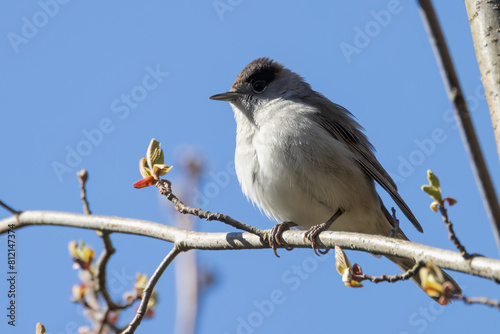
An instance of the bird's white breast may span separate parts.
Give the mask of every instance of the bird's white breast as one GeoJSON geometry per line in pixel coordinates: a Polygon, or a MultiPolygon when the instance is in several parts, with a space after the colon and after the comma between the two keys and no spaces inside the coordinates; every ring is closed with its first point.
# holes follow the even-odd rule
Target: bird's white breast
{"type": "Polygon", "coordinates": [[[366,233],[379,233],[377,224],[372,224],[374,229],[366,226],[367,221],[374,219],[373,212],[379,211],[378,200],[373,184],[362,171],[352,157],[352,154],[344,144],[336,140],[315,122],[308,118],[307,114],[315,111],[305,105],[285,100],[279,100],[256,113],[254,119],[250,119],[238,110],[234,110],[237,121],[237,146],[235,156],[236,172],[244,194],[269,216],[279,221],[291,221],[305,228],[325,222],[341,207],[346,211],[331,229],[350,231],[362,231],[366,233]]]}

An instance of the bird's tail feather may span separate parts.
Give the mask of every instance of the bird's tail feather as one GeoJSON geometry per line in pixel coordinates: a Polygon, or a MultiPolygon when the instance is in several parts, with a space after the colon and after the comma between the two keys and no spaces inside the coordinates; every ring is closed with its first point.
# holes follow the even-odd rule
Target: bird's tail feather
{"type": "MultiPolygon", "coordinates": [[[[393,256],[385,256],[393,262],[405,272],[411,269],[415,266],[416,262],[414,260],[393,256]]],[[[456,282],[450,275],[443,271],[444,281],[449,281],[454,287],[454,294],[459,295],[463,293],[460,287],[456,282]]],[[[384,205],[382,201],[379,196],[382,211],[385,217],[390,224],[386,225],[389,227],[395,228],[393,218],[389,212],[384,205]]],[[[422,286],[420,275],[417,274],[412,277],[412,280],[425,292],[422,286]]],[[[402,230],[398,230],[394,238],[405,240],[409,240],[403,232],[402,230]]],[[[437,301],[438,301],[438,298],[430,297],[437,301]]]]}

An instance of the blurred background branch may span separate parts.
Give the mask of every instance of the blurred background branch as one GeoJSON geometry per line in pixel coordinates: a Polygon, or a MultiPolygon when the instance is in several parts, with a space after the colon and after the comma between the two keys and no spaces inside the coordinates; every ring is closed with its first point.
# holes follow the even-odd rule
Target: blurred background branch
{"type": "MultiPolygon", "coordinates": [[[[181,334],[193,334],[197,332],[197,320],[200,309],[200,298],[207,287],[213,282],[213,274],[200,266],[197,259],[197,254],[195,250],[179,254],[176,261],[175,266],[176,304],[176,313],[174,333],[181,334]]],[[[189,151],[178,159],[183,170],[184,175],[179,192],[189,205],[195,200],[187,195],[194,194],[192,190],[200,188],[204,167],[203,162],[196,153],[189,151]]],[[[196,230],[196,222],[193,215],[179,215],[169,204],[170,215],[175,224],[178,228],[192,231],[196,230]]]]}

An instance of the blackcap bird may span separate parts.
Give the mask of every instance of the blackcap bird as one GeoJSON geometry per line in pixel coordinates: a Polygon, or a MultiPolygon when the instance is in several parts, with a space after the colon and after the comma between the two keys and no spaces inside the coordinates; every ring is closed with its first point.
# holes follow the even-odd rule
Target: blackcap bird
{"type": "MultiPolygon", "coordinates": [[[[273,228],[270,243],[274,250],[280,242],[280,233],[291,226],[297,226],[302,229],[309,229],[307,235],[316,249],[315,237],[323,230],[348,231],[388,236],[392,233],[397,238],[408,240],[385,207],[375,189],[375,181],[385,190],[418,231],[423,232],[420,224],[399,194],[395,183],[373,154],[373,147],[350,112],[314,90],[302,77],[269,58],[260,58],[253,61],[242,70],[228,92],[211,96],[213,100],[228,101],[233,109],[237,125],[235,160],[235,169],[244,194],[270,217],[274,218],[279,224],[273,228]]],[[[387,257],[406,272],[416,264],[413,260],[389,256],[387,257]]],[[[454,284],[458,294],[461,290],[451,277],[446,274],[446,279],[454,284]]],[[[417,274],[413,280],[421,287],[420,279],[417,274]]]]}

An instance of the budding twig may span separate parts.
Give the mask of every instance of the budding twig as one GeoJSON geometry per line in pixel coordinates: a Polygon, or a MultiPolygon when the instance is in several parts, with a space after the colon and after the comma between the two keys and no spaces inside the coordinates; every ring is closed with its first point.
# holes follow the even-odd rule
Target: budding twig
{"type": "Polygon", "coordinates": [[[80,182],[81,190],[81,198],[83,202],[83,209],[84,213],[90,215],[91,213],[87,199],[86,194],[86,183],[88,179],[88,174],[86,170],[82,169],[81,171],[77,172],[77,175],[80,182]]]}
{"type": "MultiPolygon", "coordinates": [[[[111,232],[104,230],[96,230],[96,232],[101,238],[103,240],[104,248],[99,257],[96,264],[96,270],[95,274],[91,273],[92,279],[95,283],[94,290],[96,300],[99,294],[101,294],[104,300],[106,305],[104,310],[99,310],[91,309],[95,313],[99,312],[103,315],[99,319],[100,323],[97,332],[98,334],[106,332],[106,325],[110,326],[116,333],[120,331],[108,321],[108,316],[110,312],[130,307],[138,298],[134,298],[123,304],[118,304],[113,301],[106,286],[106,274],[108,261],[115,252],[110,236],[111,232]]],[[[81,196],[83,203],[83,210],[85,215],[92,215],[86,195],[86,183],[88,179],[88,172],[83,168],[77,175],[80,182],[81,196]]],[[[88,307],[90,305],[83,305],[88,307]]]]}
{"type": "Polygon", "coordinates": [[[500,247],[500,208],[495,189],[482,152],[467,104],[467,102],[462,91],[447,44],[434,9],[431,0],[419,0],[420,12],[441,73],[446,88],[451,102],[454,106],[454,113],[458,120],[457,124],[461,129],[460,133],[470,161],[473,165],[474,174],[477,185],[480,191],[483,195],[482,198],[487,211],[493,225],[493,228],[497,243],[497,247],[500,247]]]}
{"type": "Polygon", "coordinates": [[[388,282],[393,283],[399,281],[411,279],[413,276],[417,275],[421,267],[425,266],[424,262],[419,261],[410,269],[405,272],[401,274],[393,275],[388,275],[374,276],[366,274],[357,275],[353,275],[353,279],[360,282],[364,280],[369,280],[374,283],[384,282],[388,282]]]}
{"type": "Polygon", "coordinates": [[[485,297],[467,297],[460,295],[456,296],[452,298],[455,299],[461,300],[467,304],[482,304],[486,305],[500,309],[500,301],[496,300],[492,300],[485,297]]]}
{"type": "Polygon", "coordinates": [[[465,259],[469,259],[473,257],[473,255],[469,254],[459,240],[454,231],[452,222],[449,220],[447,210],[444,206],[444,203],[439,205],[439,209],[442,216],[443,221],[446,226],[448,230],[448,234],[451,241],[456,247],[461,254],[465,259]]]}
{"type": "Polygon", "coordinates": [[[105,333],[107,321],[109,314],[110,310],[109,307],[106,307],[106,309],[103,313],[103,318],[97,332],[97,334],[100,334],[105,333]]]}
{"type": "Polygon", "coordinates": [[[173,194],[171,187],[171,182],[167,180],[159,179],[156,184],[156,186],[159,190],[162,195],[166,196],[166,198],[174,204],[176,210],[183,214],[190,214],[209,221],[216,220],[222,222],[238,229],[246,231],[254,234],[264,239],[266,235],[265,231],[259,229],[250,225],[240,222],[226,215],[218,213],[214,213],[197,208],[193,208],[186,205],[173,194]]]}
{"type": "Polygon", "coordinates": [[[98,231],[98,235],[100,235],[103,241],[104,249],[100,255],[97,264],[97,272],[96,270],[97,282],[96,291],[101,293],[110,311],[113,311],[127,308],[131,306],[137,299],[132,299],[124,304],[118,304],[113,301],[107,289],[106,282],[106,270],[108,261],[115,252],[116,251],[112,244],[110,237],[110,232],[106,231],[98,231]]]}

